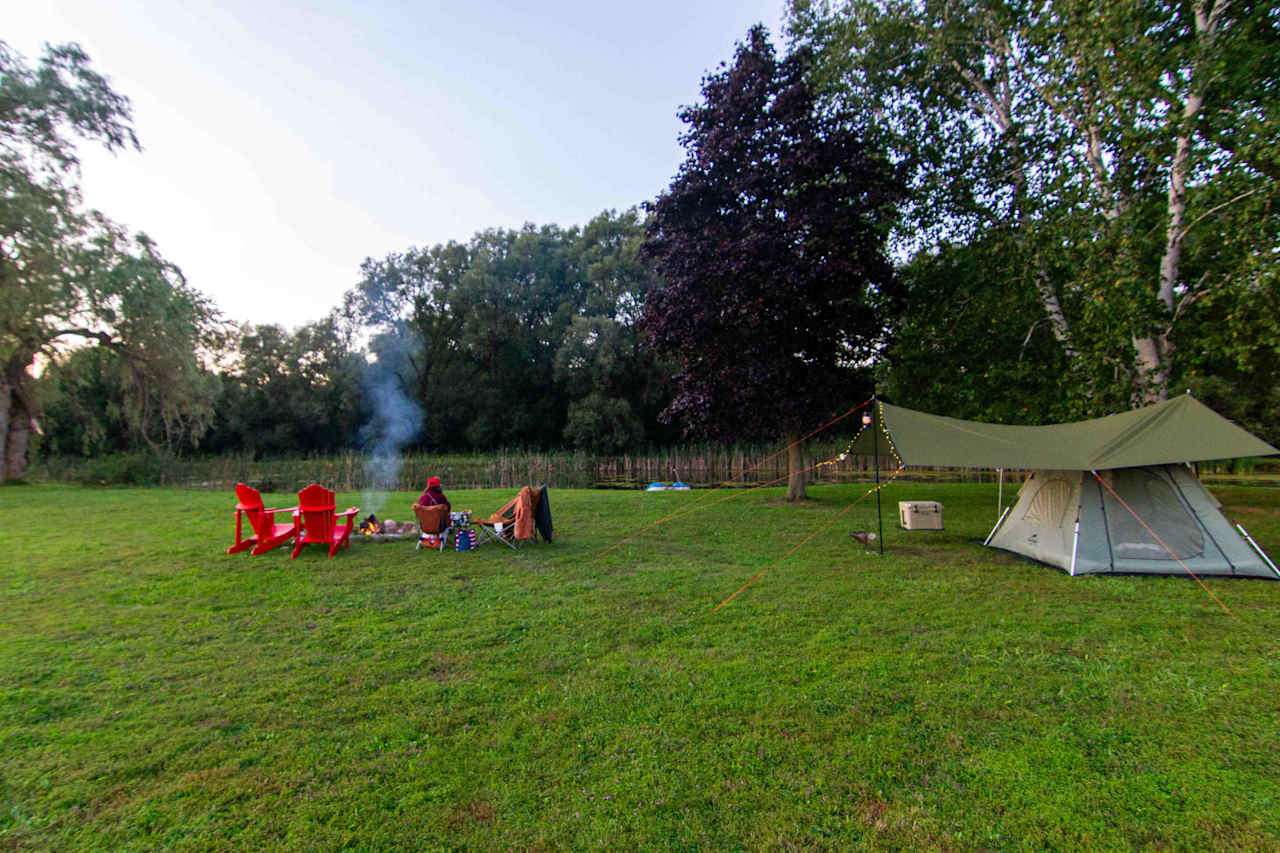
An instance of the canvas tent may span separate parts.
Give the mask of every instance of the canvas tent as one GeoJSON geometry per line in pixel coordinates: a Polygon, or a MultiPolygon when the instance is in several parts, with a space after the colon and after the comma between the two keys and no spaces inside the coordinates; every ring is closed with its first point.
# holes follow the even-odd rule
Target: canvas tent
{"type": "Polygon", "coordinates": [[[1276,449],[1186,395],[1140,409],[1082,422],[1045,426],[1016,426],[980,423],[921,413],[877,401],[871,425],[854,441],[853,453],[892,455],[905,465],[1032,470],[1013,508],[1003,514],[986,543],[1058,567],[1072,574],[1095,573],[1180,574],[1277,577],[1269,561],[1239,535],[1221,514],[1218,504],[1199,482],[1188,464],[1197,461],[1280,454],[1276,449]]]}

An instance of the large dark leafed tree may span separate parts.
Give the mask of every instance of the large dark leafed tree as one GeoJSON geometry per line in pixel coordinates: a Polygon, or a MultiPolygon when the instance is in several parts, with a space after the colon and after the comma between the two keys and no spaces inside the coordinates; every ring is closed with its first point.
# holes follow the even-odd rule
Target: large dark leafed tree
{"type": "Polygon", "coordinates": [[[903,188],[884,159],[861,141],[845,114],[820,108],[804,76],[809,55],[803,51],[778,60],[764,27],[756,25],[738,47],[732,65],[703,79],[703,103],[682,110],[680,118],[690,127],[681,140],[688,155],[670,188],[652,204],[644,251],[666,283],[648,302],[642,323],[649,346],[674,363],[673,400],[661,417],[684,426],[686,433],[719,441],[782,436],[790,447],[788,500],[804,498],[803,450],[796,440],[852,401],[870,394],[870,382],[859,368],[870,360],[882,334],[880,308],[893,303],[895,283],[885,252],[886,235],[903,188]]]}
{"type": "Polygon", "coordinates": [[[33,368],[42,359],[57,360],[84,343],[100,345],[111,362],[118,394],[109,404],[118,408],[129,428],[153,448],[197,439],[211,421],[214,385],[194,354],[215,343],[217,314],[204,297],[188,287],[179,270],[160,256],[152,242],[142,235],[132,236],[96,212],[81,210],[77,184],[78,164],[72,137],[96,140],[113,150],[136,145],[128,100],[112,91],[107,81],[91,69],[87,56],[75,44],[48,48],[37,69],[28,68],[22,58],[0,41],[0,481],[23,476],[28,442],[39,426],[39,407],[33,391],[33,368]]]}

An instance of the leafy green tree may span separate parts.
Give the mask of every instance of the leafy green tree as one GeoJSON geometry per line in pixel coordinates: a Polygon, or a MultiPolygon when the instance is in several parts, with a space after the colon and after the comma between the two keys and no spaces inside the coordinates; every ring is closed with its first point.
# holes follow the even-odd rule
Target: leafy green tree
{"type": "Polygon", "coordinates": [[[274,324],[241,327],[231,343],[230,362],[220,376],[221,386],[217,417],[204,443],[213,451],[246,452],[256,456],[305,452],[331,452],[351,446],[368,411],[361,384],[367,361],[355,348],[350,332],[334,316],[288,331],[274,324]]]}
{"type": "Polygon", "coordinates": [[[424,405],[422,433],[428,446],[457,445],[469,402],[468,390],[462,377],[463,359],[456,340],[463,320],[452,311],[451,294],[470,264],[471,254],[467,245],[452,242],[425,249],[414,248],[390,254],[381,260],[365,259],[360,282],[344,296],[342,314],[349,327],[365,330],[372,335],[406,338],[395,369],[402,373],[401,382],[424,405]]]}
{"type": "MultiPolygon", "coordinates": [[[[1280,446],[1280,267],[1266,260],[1264,252],[1254,252],[1253,265],[1246,288],[1218,288],[1205,295],[1189,314],[1180,341],[1181,385],[1194,393],[1204,402],[1274,445],[1280,446]]],[[[1250,243],[1246,235],[1236,243],[1250,243]]]]}
{"type": "Polygon", "coordinates": [[[1187,335],[1197,303],[1216,291],[1249,289],[1251,264],[1218,251],[1247,232],[1263,257],[1276,251],[1277,136],[1269,127],[1280,106],[1280,54],[1274,49],[1280,25],[1271,3],[1198,0],[1179,3],[1085,0],[983,0],[961,4],[940,0],[858,0],[837,5],[792,0],[792,34],[821,52],[819,77],[909,169],[913,194],[903,245],[920,246],[941,235],[962,241],[993,227],[1018,226],[1024,258],[1021,274],[1008,282],[1032,290],[1074,374],[1088,410],[1108,409],[1116,398],[1136,404],[1165,397],[1178,370],[1175,353],[1196,349],[1187,335]],[[1073,274],[1064,280],[1052,272],[1065,258],[1073,274]]]}
{"type": "Polygon", "coordinates": [[[471,264],[451,295],[454,310],[463,320],[456,343],[466,365],[462,387],[472,394],[470,422],[464,428],[465,441],[472,446],[491,447],[523,443],[546,446],[555,442],[561,432],[565,401],[553,381],[552,367],[555,350],[571,319],[572,291],[579,285],[568,252],[573,236],[552,225],[519,231],[487,231],[473,239],[471,264]]]}
{"type": "Polygon", "coordinates": [[[573,317],[555,357],[553,374],[570,400],[565,419],[564,438],[573,447],[603,453],[618,453],[642,444],[645,434],[642,411],[637,411],[627,392],[637,384],[644,385],[646,377],[637,370],[637,361],[628,355],[635,349],[635,332],[606,316],[573,317]]]}
{"type": "Polygon", "coordinates": [[[107,350],[100,347],[80,347],[49,367],[35,384],[35,391],[43,412],[43,433],[39,441],[39,452],[46,456],[98,456],[132,449],[131,436],[118,401],[121,397],[115,361],[107,350]]]}
{"type": "Polygon", "coordinates": [[[618,453],[651,442],[670,438],[658,425],[658,416],[666,402],[662,381],[664,373],[640,344],[637,326],[647,297],[658,285],[657,275],[638,256],[643,237],[643,226],[637,210],[618,216],[602,215],[589,222],[576,242],[578,263],[583,279],[582,297],[554,357],[554,378],[569,400],[562,437],[571,447],[601,453],[618,453]]]}
{"type": "Polygon", "coordinates": [[[412,388],[424,411],[423,443],[429,446],[497,447],[507,445],[556,446],[564,442],[583,448],[621,447],[661,433],[650,429],[660,393],[651,356],[639,348],[634,325],[655,276],[635,257],[644,231],[637,211],[601,214],[581,229],[527,226],[519,231],[487,230],[467,242],[415,249],[364,262],[362,282],[346,296],[344,311],[351,320],[378,335],[405,339],[412,343],[396,361],[403,387],[412,388]]]}
{"type": "Polygon", "coordinates": [[[995,229],[969,244],[940,246],[936,251],[921,251],[899,271],[906,290],[901,309],[889,319],[890,339],[878,362],[879,385],[894,403],[959,418],[1008,423],[1039,423],[1069,420],[1072,416],[1071,383],[1064,379],[1065,360],[1032,290],[1005,286],[1008,278],[1017,276],[1022,257],[1016,238],[995,229]]]}
{"type": "Polygon", "coordinates": [[[847,113],[822,109],[806,78],[810,56],[803,49],[779,61],[763,27],[756,26],[738,46],[731,66],[703,79],[701,104],[684,109],[686,159],[671,186],[653,204],[644,254],[653,261],[666,286],[648,299],[643,324],[650,345],[677,365],[672,382],[674,397],[662,416],[692,432],[715,440],[784,435],[790,448],[788,500],[805,497],[799,435],[825,418],[843,401],[869,393],[854,367],[869,361],[880,341],[883,319],[877,307],[892,303],[896,285],[884,246],[902,188],[892,169],[855,131],[847,113]]]}
{"type": "Polygon", "coordinates": [[[105,79],[90,68],[88,57],[75,44],[49,48],[34,70],[6,45],[0,42],[0,451],[0,479],[20,477],[25,469],[28,443],[42,413],[33,394],[33,370],[39,358],[56,361],[78,342],[101,345],[112,361],[113,386],[123,422],[149,446],[170,448],[199,438],[211,420],[213,391],[197,356],[218,346],[218,316],[210,303],[186,283],[177,267],[162,258],[153,243],[142,235],[131,237],[100,214],[81,210],[76,180],[78,168],[73,136],[100,142],[110,150],[136,145],[128,100],[113,91],[105,79]]]}

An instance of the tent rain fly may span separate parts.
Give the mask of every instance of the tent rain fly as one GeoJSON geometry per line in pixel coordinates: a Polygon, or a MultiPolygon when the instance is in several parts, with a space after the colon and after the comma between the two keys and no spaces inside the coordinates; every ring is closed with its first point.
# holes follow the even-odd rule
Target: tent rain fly
{"type": "Polygon", "coordinates": [[[1280,451],[1224,418],[1187,394],[1143,408],[1082,422],[1044,426],[1018,426],[982,423],[923,413],[877,401],[875,419],[871,429],[864,430],[850,450],[868,456],[875,451],[872,429],[881,430],[882,453],[885,434],[905,466],[1072,470],[1099,470],[1280,454],[1280,451]]]}

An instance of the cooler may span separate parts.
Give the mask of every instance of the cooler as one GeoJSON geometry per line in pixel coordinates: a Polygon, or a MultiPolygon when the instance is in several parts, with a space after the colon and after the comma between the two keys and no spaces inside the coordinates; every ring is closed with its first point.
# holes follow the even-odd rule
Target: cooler
{"type": "Polygon", "coordinates": [[[902,501],[898,503],[901,528],[908,530],[943,530],[942,512],[943,506],[940,502],[926,501],[902,501]]]}

